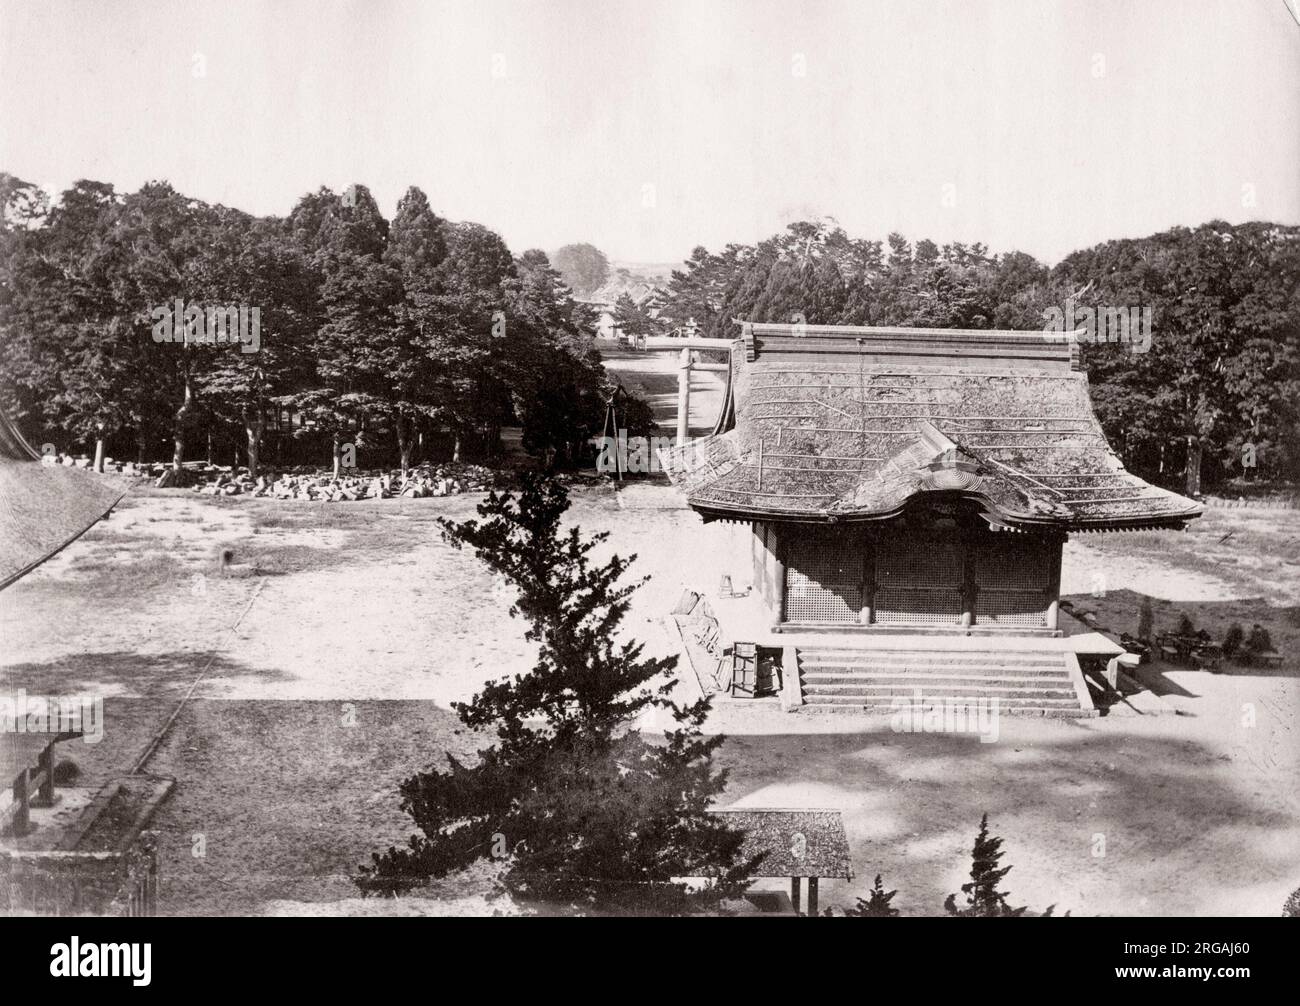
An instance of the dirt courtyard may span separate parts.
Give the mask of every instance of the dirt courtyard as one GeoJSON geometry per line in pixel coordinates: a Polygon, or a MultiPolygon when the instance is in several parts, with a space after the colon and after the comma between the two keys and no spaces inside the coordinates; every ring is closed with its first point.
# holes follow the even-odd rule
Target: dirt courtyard
{"type": "MultiPolygon", "coordinates": [[[[61,744],[90,785],[127,770],[197,678],[202,680],[146,769],[177,778],[177,788],[155,819],[163,849],[163,905],[177,914],[332,911],[357,893],[348,879],[369,854],[407,835],[395,788],[410,771],[476,747],[447,707],[486,680],[528,669],[521,626],[507,617],[508,593],[472,559],[441,542],[435,521],[472,515],[477,497],[325,505],[214,498],[149,490],[129,497],[110,519],[0,597],[0,689],[38,694],[96,693],[106,696],[106,729],[99,745],[61,744]],[[233,547],[243,575],[219,576],[214,554],[233,547]]],[[[1157,666],[1152,683],[1182,715],[1068,721],[1003,718],[996,744],[968,735],[895,733],[887,717],[823,716],[729,703],[716,708],[712,726],[730,735],[720,757],[731,770],[728,799],[749,806],[825,806],[845,813],[857,878],[823,885],[823,905],[849,904],[881,872],[904,913],[935,914],[964,878],[975,827],[986,810],[1014,868],[1006,884],[1016,902],[1082,914],[1277,914],[1287,893],[1300,885],[1300,829],[1295,538],[1300,516],[1212,511],[1188,534],[1088,537],[1067,547],[1065,592],[1119,630],[1136,617],[1136,594],[1153,596],[1158,628],[1185,610],[1218,635],[1229,618],[1266,624],[1288,656],[1283,669],[1265,674],[1230,666],[1222,675],[1157,666]]],[[[637,483],[620,492],[602,483],[575,488],[571,519],[591,531],[610,530],[617,551],[638,553],[637,571],[652,578],[638,596],[627,628],[659,653],[675,649],[661,619],[685,585],[712,590],[723,570],[746,582],[743,530],[700,523],[663,484],[637,483]]],[[[491,878],[477,874],[442,883],[421,910],[484,911],[491,878]]]]}
{"type": "MultiPolygon", "coordinates": [[[[472,557],[443,543],[436,521],[472,517],[479,496],[327,505],[146,490],[130,495],[107,521],[0,596],[0,693],[104,695],[106,723],[102,743],[60,745],[91,787],[128,770],[190,689],[194,691],[145,769],[178,780],[153,825],[161,832],[163,910],[178,914],[280,914],[383,911],[383,903],[358,904],[351,877],[372,852],[404,840],[410,826],[397,807],[397,784],[414,770],[477,748],[449,707],[491,679],[530,669],[521,625],[507,616],[511,594],[472,557]],[[235,551],[236,575],[220,575],[215,558],[223,547],[235,551]]],[[[1134,630],[1141,597],[1151,598],[1157,629],[1173,627],[1182,612],[1220,638],[1230,621],[1265,624],[1287,660],[1268,674],[1230,666],[1219,674],[1155,665],[1143,673],[1179,715],[1066,720],[1002,718],[995,744],[968,735],[895,733],[887,717],[787,713],[762,704],[718,703],[709,723],[728,737],[719,758],[731,771],[727,800],[752,807],[821,806],[843,811],[857,877],[823,884],[822,905],[851,905],[880,872],[905,914],[935,914],[965,878],[973,835],[985,810],[1013,868],[1005,883],[1016,903],[1085,915],[1274,915],[1300,882],[1300,513],[1211,510],[1188,531],[1081,536],[1067,545],[1062,594],[1115,630],[1134,630]]],[[[701,522],[662,480],[629,481],[620,488],[592,477],[574,486],[569,519],[590,531],[610,531],[610,549],[639,555],[633,572],[650,579],[637,594],[625,628],[658,654],[679,652],[662,619],[685,587],[713,592],[723,572],[741,589],[749,576],[747,528],[701,522]]],[[[664,419],[675,409],[676,365],[670,354],[643,358],[607,350],[607,366],[664,419]]],[[[489,870],[445,881],[392,911],[471,914],[493,911],[489,870]]],[[[716,376],[700,373],[692,383],[691,428],[709,430],[722,398],[716,376]]],[[[694,675],[683,659],[678,669],[682,698],[694,698],[694,675]]]]}

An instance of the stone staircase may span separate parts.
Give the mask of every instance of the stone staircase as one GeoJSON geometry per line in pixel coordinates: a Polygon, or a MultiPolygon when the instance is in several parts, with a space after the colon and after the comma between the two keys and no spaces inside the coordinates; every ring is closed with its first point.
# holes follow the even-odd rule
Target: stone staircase
{"type": "Polygon", "coordinates": [[[1097,716],[1073,652],[1058,650],[987,649],[983,650],[847,648],[813,645],[796,647],[803,706],[815,710],[853,712],[888,712],[898,710],[898,700],[922,701],[961,706],[987,702],[996,697],[1000,713],[1062,717],[1097,716]]]}

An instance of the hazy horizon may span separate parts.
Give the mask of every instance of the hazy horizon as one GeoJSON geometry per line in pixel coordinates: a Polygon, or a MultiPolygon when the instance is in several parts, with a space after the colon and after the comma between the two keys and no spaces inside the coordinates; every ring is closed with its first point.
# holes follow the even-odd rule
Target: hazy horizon
{"type": "Polygon", "coordinates": [[[389,218],[407,185],[420,186],[443,217],[479,222],[501,233],[515,252],[587,240],[616,262],[641,265],[680,263],[696,247],[760,241],[794,220],[830,216],[856,238],[983,242],[994,252],[1025,251],[1051,265],[1080,247],[1213,220],[1300,224],[1300,27],[1282,0],[1068,4],[999,2],[929,4],[808,2],[478,3],[175,4],[156,8],[139,2],[26,5],[0,0],[0,168],[57,192],[82,176],[132,191],[149,179],[165,179],[187,195],[262,215],[284,215],[309,191],[365,183],[389,218]]]}

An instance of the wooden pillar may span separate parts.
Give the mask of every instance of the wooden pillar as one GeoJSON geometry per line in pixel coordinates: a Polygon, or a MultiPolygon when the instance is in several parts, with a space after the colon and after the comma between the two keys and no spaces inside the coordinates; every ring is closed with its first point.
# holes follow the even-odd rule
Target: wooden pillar
{"type": "Polygon", "coordinates": [[[862,604],[859,615],[859,625],[870,625],[872,621],[872,608],[875,586],[874,582],[875,570],[874,555],[869,542],[863,542],[863,567],[862,604]]]}
{"type": "Polygon", "coordinates": [[[691,349],[683,348],[680,353],[680,357],[678,377],[678,406],[676,440],[678,446],[682,445],[688,440],[689,429],[690,376],[691,372],[691,349]]]}
{"type": "Polygon", "coordinates": [[[29,831],[30,823],[29,809],[30,803],[30,772],[28,768],[23,768],[18,774],[13,783],[12,793],[16,806],[12,821],[13,834],[18,837],[29,831]]]}
{"type": "Polygon", "coordinates": [[[1048,603],[1046,611],[1046,624],[1048,629],[1054,632],[1059,632],[1059,604],[1063,543],[1058,541],[1047,546],[1052,549],[1048,595],[1048,603]]]}
{"type": "Polygon", "coordinates": [[[38,771],[41,776],[41,781],[36,798],[32,804],[43,807],[53,807],[56,801],[54,786],[54,756],[55,746],[52,741],[41,754],[38,763],[38,771]]]}
{"type": "Polygon", "coordinates": [[[771,549],[773,565],[773,580],[775,596],[772,601],[772,610],[775,615],[775,621],[778,627],[786,621],[786,583],[785,542],[782,534],[777,532],[777,524],[769,525],[772,544],[771,549]]]}
{"type": "Polygon", "coordinates": [[[801,896],[801,878],[797,877],[791,877],[791,900],[796,914],[800,914],[801,896]]]}
{"type": "Polygon", "coordinates": [[[819,878],[815,876],[808,877],[808,917],[816,917],[818,913],[818,884],[819,878]]]}
{"type": "Polygon", "coordinates": [[[972,549],[962,547],[963,558],[962,609],[960,620],[961,627],[969,628],[975,621],[975,609],[977,594],[977,586],[974,576],[974,563],[971,556],[972,549]]]}

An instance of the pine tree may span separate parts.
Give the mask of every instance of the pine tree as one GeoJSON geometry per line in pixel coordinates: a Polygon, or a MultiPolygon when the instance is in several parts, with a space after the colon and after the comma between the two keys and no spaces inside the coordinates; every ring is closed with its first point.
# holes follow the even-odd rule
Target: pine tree
{"type": "Polygon", "coordinates": [[[561,483],[528,472],[517,495],[492,493],[478,509],[482,521],[442,522],[445,536],[456,547],[470,546],[489,568],[505,577],[519,592],[510,613],[528,621],[527,638],[538,645],[538,660],[530,673],[491,683],[456,711],[464,725],[496,734],[472,766],[449,756],[448,768],[417,773],[401,784],[402,807],[422,830],[405,847],[374,855],[358,884],[368,892],[396,893],[486,859],[501,860],[500,884],[518,900],[583,909],[668,913],[706,909],[742,892],[757,862],[736,863],[743,836],[706,810],[725,785],[726,775],[711,764],[722,737],[701,735],[709,700],[682,707],[671,701],[673,659],[645,658],[641,643],[615,640],[636,584],[618,585],[635,556],[593,565],[588,554],[609,535],[583,536],[577,527],[562,533],[559,525],[569,501],[561,483]],[[640,713],[668,712],[677,725],[660,740],[649,739],[633,726],[640,713]],[[693,892],[680,878],[716,877],[714,884],[693,892]]]}
{"type": "Polygon", "coordinates": [[[877,874],[872,888],[867,899],[858,898],[856,906],[845,911],[846,917],[895,917],[900,915],[899,911],[892,907],[891,903],[897,892],[896,890],[886,892],[883,888],[881,875],[877,874]]]}
{"type": "Polygon", "coordinates": [[[966,906],[960,909],[956,908],[956,894],[950,894],[945,902],[945,909],[950,916],[965,917],[1019,917],[1026,911],[1026,907],[1012,908],[1006,902],[1007,895],[998,889],[999,882],[1010,872],[1011,867],[998,868],[998,864],[1004,854],[1001,850],[1002,840],[989,834],[986,812],[982,817],[980,828],[972,852],[971,882],[961,885],[961,892],[966,895],[966,906]]]}

